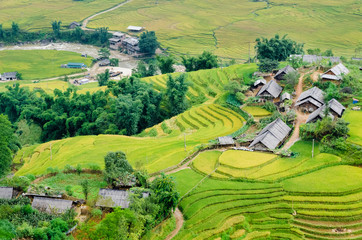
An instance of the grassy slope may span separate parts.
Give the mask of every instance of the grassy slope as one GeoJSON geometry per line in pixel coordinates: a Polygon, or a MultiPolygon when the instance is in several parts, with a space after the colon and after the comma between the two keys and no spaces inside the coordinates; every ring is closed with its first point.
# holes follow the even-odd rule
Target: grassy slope
{"type": "MultiPolygon", "coordinates": [[[[237,114],[233,112],[213,104],[194,108],[165,122],[169,123],[176,120],[180,125],[174,126],[170,135],[158,137],[134,137],[111,135],[87,136],[83,136],[54,141],[39,145],[25,160],[25,165],[15,174],[22,175],[29,173],[38,174],[44,173],[48,167],[56,167],[61,169],[68,164],[75,166],[79,163],[85,166],[90,163],[96,163],[103,166],[104,162],[104,157],[107,152],[121,150],[125,152],[129,160],[133,166],[140,167],[144,167],[150,172],[158,171],[177,164],[192,152],[195,146],[203,143],[207,143],[210,139],[230,134],[243,126],[243,119],[237,114]],[[186,136],[187,152],[184,151],[184,137],[181,131],[185,131],[186,136]],[[52,161],[50,158],[50,144],[52,144],[52,161]],[[204,118],[209,118],[211,122],[205,122],[204,118]],[[200,115],[195,114],[196,110],[200,115]],[[199,124],[202,121],[204,125],[199,124]]],[[[15,162],[21,158],[23,151],[27,151],[27,148],[23,148],[17,155],[15,162]]]]}
{"type": "Polygon", "coordinates": [[[243,110],[247,112],[253,116],[254,117],[262,117],[267,116],[272,114],[268,111],[260,107],[252,106],[246,106],[242,108],[244,109],[243,110]]]}
{"type": "Polygon", "coordinates": [[[143,26],[147,29],[156,31],[159,39],[163,47],[167,47],[171,52],[197,54],[205,50],[210,50],[220,56],[246,59],[249,51],[249,41],[252,45],[256,38],[261,36],[270,37],[276,33],[287,34],[292,38],[306,44],[306,48],[317,48],[326,49],[330,48],[339,55],[352,55],[362,34],[359,30],[360,4],[354,0],[341,1],[333,0],[323,0],[316,2],[311,0],[290,2],[286,0],[273,1],[269,9],[266,2],[254,2],[246,0],[237,1],[233,0],[219,1],[215,0],[203,1],[194,1],[190,0],[178,1],[159,0],[157,5],[154,1],[144,0],[134,0],[123,7],[98,17],[91,21],[89,26],[93,28],[103,26],[109,26],[111,30],[121,30],[126,31],[127,25],[138,25],[143,26]]]}
{"type": "Polygon", "coordinates": [[[28,80],[49,78],[81,72],[83,71],[79,69],[74,69],[60,68],[61,64],[66,64],[69,62],[80,62],[85,64],[90,67],[91,63],[91,58],[85,58],[80,56],[80,54],[72,52],[51,50],[6,50],[4,51],[0,51],[0,73],[13,71],[17,71],[21,73],[24,80],[28,80]]]}
{"type": "Polygon", "coordinates": [[[208,151],[200,153],[192,162],[194,168],[205,174],[210,174],[215,168],[219,158],[222,153],[221,151],[208,151]]]}
{"type": "Polygon", "coordinates": [[[99,188],[103,188],[107,186],[107,183],[104,181],[103,176],[99,175],[91,174],[85,174],[83,173],[79,175],[77,174],[65,174],[61,173],[53,177],[48,178],[36,184],[36,185],[40,185],[47,186],[54,190],[65,192],[65,188],[69,185],[74,193],[73,194],[74,197],[83,199],[85,198],[82,189],[81,185],[81,181],[87,179],[89,182],[90,190],[88,199],[94,199],[98,196],[99,188]]]}
{"type": "Polygon", "coordinates": [[[276,158],[276,155],[267,153],[256,152],[240,151],[234,150],[230,150],[225,152],[220,156],[220,163],[226,165],[236,168],[248,168],[257,166],[266,162],[272,159],[276,158]]]}
{"type": "Polygon", "coordinates": [[[362,145],[362,130],[360,121],[362,118],[362,113],[361,111],[357,111],[347,110],[344,114],[343,118],[348,122],[351,124],[348,126],[350,129],[348,141],[350,141],[357,144],[362,145]]]}
{"type": "Polygon", "coordinates": [[[40,28],[49,28],[51,31],[51,21],[56,20],[60,20],[64,26],[68,26],[73,21],[81,21],[92,14],[96,13],[120,3],[122,1],[116,0],[106,0],[98,1],[88,0],[80,1],[66,0],[62,1],[56,0],[52,1],[42,0],[14,0],[10,1],[6,0],[0,0],[0,22],[3,23],[3,27],[7,28],[11,27],[11,22],[13,21],[18,23],[22,29],[38,30],[40,28]]]}

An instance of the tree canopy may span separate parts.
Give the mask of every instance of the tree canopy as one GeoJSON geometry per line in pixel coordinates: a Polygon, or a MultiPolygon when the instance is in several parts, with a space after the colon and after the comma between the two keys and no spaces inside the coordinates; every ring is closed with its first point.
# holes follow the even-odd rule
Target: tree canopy
{"type": "Polygon", "coordinates": [[[185,67],[187,72],[200,70],[201,69],[210,69],[218,67],[218,61],[217,56],[212,54],[211,52],[205,51],[202,54],[197,57],[188,57],[182,56],[182,62],[185,67]]]}
{"type": "Polygon", "coordinates": [[[114,181],[118,182],[119,181],[123,182],[127,181],[129,176],[133,173],[133,169],[131,165],[128,162],[125,153],[121,151],[117,151],[119,152],[110,152],[106,155],[104,159],[105,161],[105,179],[109,184],[113,184],[114,181]]]}
{"type": "Polygon", "coordinates": [[[139,44],[140,50],[142,53],[151,54],[151,55],[155,54],[156,49],[159,47],[159,43],[158,43],[156,35],[154,31],[147,31],[142,33],[139,40],[139,44]]]}
{"type": "Polygon", "coordinates": [[[297,43],[297,42],[290,39],[285,35],[281,38],[277,33],[274,38],[266,39],[268,38],[257,38],[255,48],[257,52],[258,59],[267,59],[280,61],[284,61],[292,54],[302,54],[303,52],[303,44],[301,43],[297,43]]]}
{"type": "Polygon", "coordinates": [[[6,172],[10,170],[10,166],[12,161],[12,151],[10,147],[11,143],[12,145],[14,141],[13,130],[11,124],[11,123],[5,115],[0,115],[0,177],[4,175],[6,172]]]}
{"type": "Polygon", "coordinates": [[[187,109],[186,97],[186,93],[188,89],[188,85],[186,81],[186,76],[187,75],[183,74],[175,78],[171,75],[168,76],[166,95],[168,101],[167,102],[169,111],[172,116],[179,114],[183,112],[187,109]]]}

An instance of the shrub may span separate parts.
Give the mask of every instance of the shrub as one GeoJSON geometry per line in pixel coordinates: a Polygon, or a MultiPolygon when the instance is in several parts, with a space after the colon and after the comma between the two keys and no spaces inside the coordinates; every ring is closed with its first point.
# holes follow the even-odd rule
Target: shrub
{"type": "Polygon", "coordinates": [[[276,60],[266,59],[260,59],[260,61],[257,65],[260,72],[271,72],[273,70],[278,68],[279,64],[280,63],[276,60]]]}
{"type": "Polygon", "coordinates": [[[76,168],[76,172],[78,173],[79,176],[82,172],[82,168],[80,164],[77,164],[76,168]]]}
{"type": "Polygon", "coordinates": [[[0,239],[15,239],[16,234],[14,226],[7,220],[1,220],[0,218],[0,239]]]}
{"type": "Polygon", "coordinates": [[[276,111],[277,109],[277,108],[274,104],[273,102],[266,101],[264,105],[262,105],[262,109],[263,108],[268,111],[272,113],[276,111]]]}
{"type": "Polygon", "coordinates": [[[21,226],[17,227],[16,232],[18,237],[21,238],[29,238],[33,236],[33,230],[32,225],[31,227],[28,223],[24,222],[23,223],[21,226]]]}
{"type": "Polygon", "coordinates": [[[47,235],[45,231],[46,228],[35,228],[33,231],[33,239],[36,240],[46,240],[48,239],[47,235]]]}
{"type": "Polygon", "coordinates": [[[100,218],[102,215],[102,211],[99,209],[94,209],[91,211],[91,215],[96,218],[100,218]]]}
{"type": "Polygon", "coordinates": [[[86,200],[88,199],[89,189],[89,181],[87,179],[83,180],[80,184],[82,186],[82,190],[86,200]]]}
{"type": "Polygon", "coordinates": [[[72,189],[72,186],[69,185],[65,187],[66,192],[68,196],[73,196],[73,192],[74,193],[72,189]]]}
{"type": "Polygon", "coordinates": [[[75,168],[68,164],[64,167],[64,172],[70,172],[74,170],[75,170],[75,168]]]}
{"type": "Polygon", "coordinates": [[[95,171],[100,171],[101,169],[101,167],[97,164],[96,164],[92,163],[94,164],[89,164],[89,166],[90,170],[95,171]]]}

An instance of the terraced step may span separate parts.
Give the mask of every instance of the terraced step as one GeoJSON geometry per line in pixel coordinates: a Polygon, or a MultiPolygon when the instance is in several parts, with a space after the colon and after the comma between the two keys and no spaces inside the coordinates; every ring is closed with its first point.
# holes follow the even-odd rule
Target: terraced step
{"type": "Polygon", "coordinates": [[[304,219],[294,218],[293,222],[294,222],[300,225],[308,226],[313,227],[313,226],[317,226],[320,228],[335,228],[339,227],[346,228],[351,228],[362,227],[362,218],[361,220],[349,221],[344,222],[336,221],[326,221],[310,220],[304,219]]]}
{"type": "Polygon", "coordinates": [[[345,232],[339,232],[333,231],[340,227],[324,228],[319,228],[321,227],[317,225],[313,226],[308,226],[299,224],[296,222],[294,222],[293,225],[297,227],[304,232],[311,233],[317,233],[321,235],[339,236],[343,235],[358,234],[362,234],[362,228],[361,226],[354,228],[342,228],[340,229],[345,229],[345,232]]]}

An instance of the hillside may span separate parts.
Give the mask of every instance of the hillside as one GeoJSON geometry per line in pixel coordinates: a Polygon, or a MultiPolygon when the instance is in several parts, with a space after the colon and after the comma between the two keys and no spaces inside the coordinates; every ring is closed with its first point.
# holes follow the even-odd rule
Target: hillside
{"type": "Polygon", "coordinates": [[[186,157],[196,150],[195,147],[201,144],[206,144],[210,140],[233,133],[243,126],[243,119],[236,113],[230,110],[215,104],[209,104],[191,108],[190,110],[158,125],[154,129],[151,137],[133,137],[114,135],[82,136],[49,142],[35,146],[24,148],[18,152],[14,161],[18,162],[23,158],[24,164],[20,170],[16,172],[16,175],[25,175],[30,173],[38,175],[46,172],[48,168],[55,168],[62,169],[68,164],[74,166],[80,164],[84,167],[89,167],[90,164],[97,164],[103,168],[104,164],[104,156],[110,151],[116,151],[120,150],[125,152],[129,161],[134,167],[147,169],[150,173],[164,169],[175,165],[179,163],[186,157]],[[184,148],[184,135],[186,139],[186,152],[184,148]],[[166,132],[170,135],[161,137],[166,132]]]}
{"type": "Polygon", "coordinates": [[[331,49],[338,55],[351,56],[358,45],[362,35],[358,29],[361,15],[361,7],[358,1],[353,0],[341,1],[330,0],[314,1],[288,1],[284,0],[268,1],[253,1],[245,0],[237,1],[233,0],[221,1],[212,0],[208,1],[176,1],[160,0],[156,1],[140,0],[133,0],[117,10],[98,16],[88,23],[88,27],[93,28],[107,26],[112,30],[126,31],[127,25],[139,25],[156,32],[162,46],[172,53],[183,54],[198,54],[205,50],[213,51],[217,56],[241,59],[247,59],[250,42],[251,46],[251,56],[255,55],[253,49],[255,39],[262,36],[267,37],[273,37],[275,33],[286,34],[291,38],[299,42],[305,43],[305,49],[312,48],[331,49]]]}

